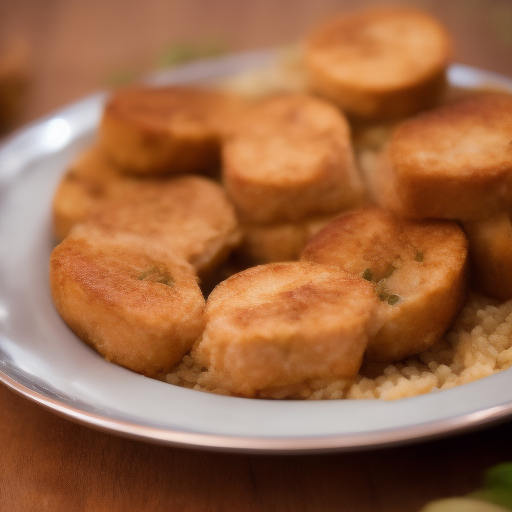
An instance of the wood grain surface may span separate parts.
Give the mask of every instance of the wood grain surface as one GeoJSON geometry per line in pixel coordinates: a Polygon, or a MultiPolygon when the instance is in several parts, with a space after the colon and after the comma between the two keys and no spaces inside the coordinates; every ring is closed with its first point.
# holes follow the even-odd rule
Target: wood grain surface
{"type": "MultiPolygon", "coordinates": [[[[126,439],[80,426],[46,411],[0,386],[0,512],[51,511],[92,511],[289,512],[416,512],[431,499],[468,493],[481,483],[483,471],[495,463],[512,460],[511,422],[456,437],[388,449],[323,455],[289,456],[229,454],[171,448],[126,439]]],[[[30,87],[19,124],[25,123],[109,84],[116,73],[141,74],[155,68],[160,54],[175,43],[220,39],[230,52],[293,42],[318,21],[353,4],[348,0],[259,0],[243,1],[229,0],[149,1],[123,0],[0,0],[0,36],[22,35],[30,50],[30,87]]],[[[412,2],[393,2],[421,7],[435,14],[453,33],[456,43],[456,60],[512,76],[512,2],[497,0],[420,0],[412,2]]],[[[359,6],[380,3],[360,1],[359,6]]]]}
{"type": "Polygon", "coordinates": [[[92,430],[56,416],[0,387],[2,455],[0,459],[0,511],[5,512],[47,511],[58,512],[78,511],[95,512],[161,511],[206,512],[236,511],[253,512],[402,512],[416,512],[429,500],[441,497],[466,494],[481,485],[483,471],[495,463],[512,460],[511,422],[476,433],[415,445],[361,452],[321,455],[287,456],[230,454],[170,448],[129,440],[92,430]]]}

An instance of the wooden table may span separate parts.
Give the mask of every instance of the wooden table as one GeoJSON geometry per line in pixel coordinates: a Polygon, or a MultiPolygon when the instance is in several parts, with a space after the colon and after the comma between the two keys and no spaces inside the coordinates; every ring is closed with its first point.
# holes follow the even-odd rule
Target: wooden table
{"type": "MultiPolygon", "coordinates": [[[[446,439],[389,449],[325,455],[287,456],[228,454],[171,448],[142,443],[91,430],[55,416],[0,386],[0,512],[60,511],[209,511],[414,512],[431,499],[468,493],[480,484],[483,471],[493,464],[512,459],[511,421],[476,433],[446,439]]],[[[317,21],[349,5],[350,1],[237,0],[135,1],[0,0],[0,34],[20,32],[30,43],[32,84],[20,123],[26,122],[104,86],[114,74],[127,71],[137,74],[150,70],[167,45],[177,41],[197,41],[219,36],[234,51],[292,42],[317,21]]],[[[458,0],[409,1],[436,14],[455,35],[457,60],[512,76],[512,5],[510,1],[458,0]]]]}

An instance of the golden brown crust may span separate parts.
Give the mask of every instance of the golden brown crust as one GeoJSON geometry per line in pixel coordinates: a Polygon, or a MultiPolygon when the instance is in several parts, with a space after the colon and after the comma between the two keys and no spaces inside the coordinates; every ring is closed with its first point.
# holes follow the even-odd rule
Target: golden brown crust
{"type": "Polygon", "coordinates": [[[266,224],[242,224],[243,239],[238,251],[243,257],[253,264],[261,264],[285,261],[295,261],[299,259],[309,239],[332,220],[333,215],[325,217],[317,217],[294,223],[266,224]]]}
{"type": "Polygon", "coordinates": [[[220,148],[222,136],[230,129],[231,119],[241,107],[241,102],[232,96],[210,90],[174,86],[163,88],[142,87],[119,90],[111,98],[105,108],[100,127],[100,145],[113,161],[123,169],[130,173],[146,175],[178,174],[193,172],[209,173],[217,169],[220,161],[220,148]]]}
{"type": "Polygon", "coordinates": [[[86,237],[81,232],[70,236],[54,249],[50,261],[50,282],[53,300],[60,315],[78,337],[93,347],[108,360],[149,376],[168,370],[188,351],[203,329],[204,300],[197,283],[194,269],[179,258],[148,244],[143,250],[126,235],[110,235],[106,238],[101,234],[88,232],[86,237]]]}
{"type": "Polygon", "coordinates": [[[383,149],[372,153],[370,160],[365,162],[364,172],[368,189],[368,194],[373,202],[383,208],[392,212],[401,217],[408,218],[415,218],[404,207],[398,195],[397,182],[392,163],[388,144],[383,149]]]}
{"type": "Polygon", "coordinates": [[[88,149],[79,155],[77,159],[73,162],[59,184],[53,200],[53,221],[55,237],[61,240],[64,239],[75,225],[87,219],[93,209],[105,201],[119,197],[131,190],[136,190],[141,181],[137,179],[122,174],[117,167],[110,162],[104,152],[96,147],[88,149]]]}
{"type": "Polygon", "coordinates": [[[446,86],[445,71],[452,53],[451,39],[445,29],[434,19],[421,11],[399,8],[369,10],[361,13],[345,14],[318,27],[307,40],[306,61],[313,90],[333,101],[349,114],[365,118],[381,119],[407,116],[435,105],[446,86]]]}
{"type": "Polygon", "coordinates": [[[327,265],[334,265],[353,275],[361,276],[373,283],[381,301],[380,316],[384,325],[370,341],[366,354],[369,359],[385,361],[396,361],[427,349],[444,334],[462,304],[465,292],[467,264],[467,241],[462,231],[455,222],[431,221],[412,222],[401,220],[389,212],[378,208],[368,208],[340,216],[314,236],[304,250],[303,259],[327,265]]]}
{"type": "Polygon", "coordinates": [[[354,378],[359,368],[368,336],[372,313],[378,302],[370,284],[359,278],[351,276],[337,269],[307,262],[291,262],[258,266],[234,275],[216,287],[209,297],[205,314],[207,324],[201,342],[193,349],[196,359],[207,367],[212,379],[232,393],[244,396],[252,396],[265,388],[291,385],[317,378],[354,378]]]}
{"type": "Polygon", "coordinates": [[[112,233],[129,233],[135,235],[134,241],[144,246],[149,240],[159,244],[162,251],[170,251],[179,255],[194,266],[201,275],[208,274],[229,255],[230,251],[239,243],[241,237],[234,209],[228,200],[224,191],[219,185],[211,180],[197,176],[183,176],[159,182],[155,181],[140,183],[136,190],[127,193],[115,200],[103,203],[93,211],[85,225],[88,228],[99,229],[112,233]]]}
{"type": "Polygon", "coordinates": [[[307,95],[290,94],[275,97],[262,101],[253,107],[240,123],[234,135],[226,142],[223,151],[224,182],[229,195],[235,205],[240,216],[245,222],[258,223],[273,223],[302,220],[312,216],[328,215],[351,207],[359,201],[363,193],[361,179],[355,166],[348,123],[333,106],[307,95]]]}
{"type": "Polygon", "coordinates": [[[512,298],[512,225],[509,213],[501,213],[491,218],[479,221],[465,222],[463,227],[468,237],[470,245],[470,254],[472,270],[472,277],[477,288],[483,293],[492,297],[505,301],[512,298]]]}
{"type": "Polygon", "coordinates": [[[512,148],[510,135],[512,131],[512,95],[495,93],[479,95],[427,112],[401,124],[394,132],[380,168],[374,179],[381,185],[371,184],[379,204],[412,218],[442,218],[464,220],[478,220],[507,209],[512,199],[512,148]],[[387,198],[388,188],[393,189],[398,201],[387,198]]]}

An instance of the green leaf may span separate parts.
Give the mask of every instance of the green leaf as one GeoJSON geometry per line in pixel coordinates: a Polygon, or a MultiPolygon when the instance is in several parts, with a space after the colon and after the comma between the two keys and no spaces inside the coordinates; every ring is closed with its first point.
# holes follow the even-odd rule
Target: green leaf
{"type": "Polygon", "coordinates": [[[506,462],[494,466],[487,470],[485,474],[485,481],[484,485],[487,487],[492,488],[496,487],[505,488],[510,492],[512,497],[512,462],[506,462]]]}
{"type": "Polygon", "coordinates": [[[502,463],[492,467],[485,472],[484,488],[471,494],[471,496],[497,504],[512,510],[512,463],[502,463]]]}

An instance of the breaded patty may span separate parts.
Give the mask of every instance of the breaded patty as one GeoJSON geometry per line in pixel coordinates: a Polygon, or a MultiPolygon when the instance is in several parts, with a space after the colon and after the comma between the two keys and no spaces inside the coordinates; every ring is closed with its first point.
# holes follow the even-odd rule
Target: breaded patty
{"type": "Polygon", "coordinates": [[[393,133],[388,147],[370,185],[373,194],[381,205],[411,218],[440,218],[464,220],[479,220],[508,209],[512,199],[512,95],[495,93],[479,95],[427,112],[403,123],[393,133]]]}
{"type": "Polygon", "coordinates": [[[366,208],[337,218],[313,237],[304,250],[303,259],[326,265],[334,265],[353,275],[362,277],[373,284],[381,302],[379,315],[383,323],[378,333],[369,342],[366,354],[369,359],[381,361],[396,361],[425,350],[441,337],[452,322],[462,303],[465,293],[467,262],[467,241],[465,235],[456,223],[447,221],[405,221],[384,210],[377,208],[366,208]]]}
{"type": "Polygon", "coordinates": [[[99,141],[101,146],[113,161],[123,169],[134,174],[153,175],[186,173],[193,172],[208,173],[217,168],[219,164],[221,139],[230,126],[232,118],[242,106],[240,100],[231,95],[209,90],[186,87],[171,86],[163,88],[137,87],[117,91],[110,99],[105,108],[100,127],[99,141]]]}
{"type": "Polygon", "coordinates": [[[163,252],[149,242],[144,249],[132,241],[130,235],[110,234],[106,237],[101,234],[79,229],[54,249],[50,261],[50,280],[52,296],[56,307],[63,319],[78,337],[93,347],[108,360],[148,376],[170,369],[192,346],[203,330],[204,299],[198,286],[196,274],[192,266],[167,251],[163,252]]]}
{"type": "Polygon", "coordinates": [[[230,252],[239,242],[241,237],[234,209],[221,186],[211,180],[197,176],[182,176],[158,182],[141,183],[137,189],[116,199],[99,205],[91,214],[86,224],[89,227],[115,233],[130,233],[137,236],[134,241],[138,240],[143,247],[148,241],[157,243],[163,251],[169,250],[182,257],[194,266],[201,275],[207,274],[227,257],[230,252]]]}
{"type": "Polygon", "coordinates": [[[240,254],[254,264],[260,264],[284,261],[293,261],[299,259],[306,244],[311,237],[333,219],[332,215],[324,217],[317,217],[294,223],[290,222],[269,225],[265,224],[246,224],[242,226],[243,239],[239,249],[240,254]]]}
{"type": "Polygon", "coordinates": [[[510,213],[502,213],[488,219],[463,223],[463,227],[467,235],[470,245],[470,255],[472,267],[472,277],[476,285],[481,292],[487,295],[504,301],[512,299],[512,226],[510,213]]]}
{"type": "Polygon", "coordinates": [[[344,14],[319,26],[306,41],[306,61],[312,89],[337,104],[348,114],[364,118],[382,119],[407,116],[436,104],[446,86],[445,71],[452,53],[452,44],[448,33],[435,19],[421,11],[399,8],[369,10],[364,12],[344,14]]]}
{"type": "Polygon", "coordinates": [[[290,262],[258,266],[234,275],[216,287],[208,298],[205,315],[206,326],[202,339],[193,351],[195,358],[208,369],[211,378],[219,386],[234,394],[250,397],[265,389],[291,385],[318,378],[354,378],[360,366],[372,321],[372,313],[378,304],[372,285],[359,277],[351,276],[335,268],[306,262],[290,262]]]}
{"type": "Polygon", "coordinates": [[[362,181],[355,166],[348,122],[337,109],[324,101],[305,95],[289,93],[258,102],[244,117],[233,136],[226,143],[223,150],[223,169],[225,186],[242,220],[249,223],[273,223],[301,221],[309,217],[326,215],[350,208],[360,200],[363,193],[362,181]]]}
{"type": "Polygon", "coordinates": [[[103,151],[96,147],[92,147],[80,154],[63,177],[53,199],[53,222],[55,236],[61,240],[67,236],[74,225],[84,221],[95,207],[105,201],[121,196],[129,190],[134,190],[138,187],[140,180],[127,176],[120,172],[118,168],[109,161],[103,151]]]}

